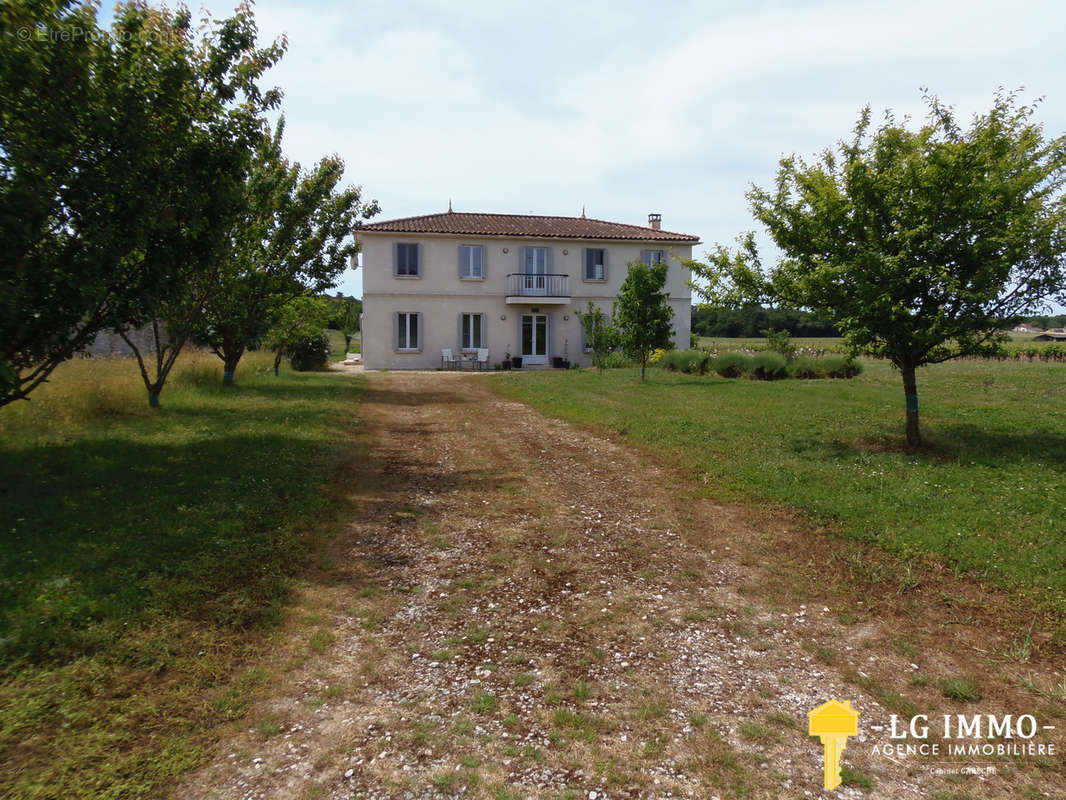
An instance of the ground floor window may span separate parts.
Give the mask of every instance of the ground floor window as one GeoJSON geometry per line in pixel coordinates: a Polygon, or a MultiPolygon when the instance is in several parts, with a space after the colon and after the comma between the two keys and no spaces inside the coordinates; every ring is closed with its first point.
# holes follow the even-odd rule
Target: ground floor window
{"type": "Polygon", "coordinates": [[[396,316],[396,349],[403,350],[420,350],[420,314],[409,312],[398,312],[396,316]]]}
{"type": "Polygon", "coordinates": [[[484,330],[485,314],[463,313],[460,316],[460,348],[466,350],[483,348],[485,339],[484,330]]]}

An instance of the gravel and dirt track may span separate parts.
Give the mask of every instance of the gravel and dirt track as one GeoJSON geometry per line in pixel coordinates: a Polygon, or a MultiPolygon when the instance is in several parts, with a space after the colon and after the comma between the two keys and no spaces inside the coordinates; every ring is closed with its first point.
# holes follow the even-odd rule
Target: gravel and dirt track
{"type": "MultiPolygon", "coordinates": [[[[370,457],[352,459],[350,518],[337,530],[317,572],[302,584],[280,638],[270,693],[202,768],[175,792],[182,798],[484,798],[788,797],[952,798],[1065,796],[1059,724],[1031,741],[1057,744],[1055,757],[963,759],[953,766],[996,766],[995,773],[965,776],[937,773],[939,759],[879,755],[874,749],[889,744],[889,717],[911,703],[923,713],[1037,713],[1044,724],[1056,710],[1047,698],[1009,684],[977,651],[994,645],[996,633],[977,626],[933,629],[933,618],[912,618],[913,637],[892,616],[851,619],[825,595],[769,590],[789,584],[793,555],[776,565],[774,541],[792,535],[789,518],[713,502],[686,490],[685,477],[630,445],[553,420],[491,391],[492,375],[367,373],[359,436],[370,457]],[[849,784],[829,793],[822,788],[821,745],[807,736],[807,711],[830,698],[849,699],[860,712],[860,736],[849,740],[843,761],[853,770],[849,784]],[[953,704],[936,690],[936,675],[972,673],[1000,676],[986,703],[953,704]]],[[[1016,669],[1050,685],[1055,666],[1034,662],[1016,669]]]]}

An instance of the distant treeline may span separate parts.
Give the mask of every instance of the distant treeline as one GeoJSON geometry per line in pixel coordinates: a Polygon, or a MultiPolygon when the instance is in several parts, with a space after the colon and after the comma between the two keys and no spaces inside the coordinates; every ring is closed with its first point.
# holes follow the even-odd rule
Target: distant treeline
{"type": "Polygon", "coordinates": [[[737,309],[720,308],[708,306],[694,306],[692,310],[691,331],[699,336],[733,338],[750,338],[764,336],[767,329],[788,331],[793,337],[835,337],[841,334],[829,323],[808,312],[767,308],[754,306],[737,309]]]}
{"type": "Polygon", "coordinates": [[[1035,316],[1024,319],[1023,322],[1036,327],[1046,330],[1051,328],[1066,327],[1066,314],[1061,315],[1047,316],[1035,316]]]}

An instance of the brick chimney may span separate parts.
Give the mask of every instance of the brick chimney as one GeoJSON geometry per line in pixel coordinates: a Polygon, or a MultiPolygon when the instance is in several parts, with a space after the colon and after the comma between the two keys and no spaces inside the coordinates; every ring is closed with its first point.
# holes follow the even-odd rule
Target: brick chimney
{"type": "Polygon", "coordinates": [[[661,214],[657,213],[649,213],[648,218],[648,226],[655,230],[661,230],[661,214]]]}

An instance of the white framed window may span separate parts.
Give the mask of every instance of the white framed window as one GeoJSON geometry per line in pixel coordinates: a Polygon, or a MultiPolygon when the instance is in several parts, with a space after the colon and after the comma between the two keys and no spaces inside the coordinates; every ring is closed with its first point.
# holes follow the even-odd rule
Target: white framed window
{"type": "Polygon", "coordinates": [[[642,253],[642,261],[647,266],[653,266],[663,263],[666,259],[666,253],[662,250],[644,250],[642,253]]]}
{"type": "Polygon", "coordinates": [[[479,245],[460,245],[459,254],[460,278],[465,279],[485,279],[485,258],[484,247],[479,245]]]}
{"type": "Polygon", "coordinates": [[[486,315],[479,313],[461,313],[459,321],[459,338],[461,350],[475,350],[485,347],[486,335],[486,315]]]}
{"type": "Polygon", "coordinates": [[[543,275],[549,272],[549,252],[547,247],[523,247],[523,255],[522,272],[526,274],[536,274],[543,275]]]}
{"type": "Polygon", "coordinates": [[[394,274],[399,277],[419,277],[421,273],[420,262],[421,249],[418,243],[402,243],[395,244],[395,267],[394,274]]]}
{"type": "Polygon", "coordinates": [[[403,351],[421,351],[421,314],[412,312],[398,312],[395,316],[395,325],[394,329],[395,339],[395,349],[403,351]]]}
{"type": "Polygon", "coordinates": [[[585,253],[584,262],[583,279],[587,281],[602,281],[606,280],[606,250],[601,248],[586,248],[585,253]]]}

